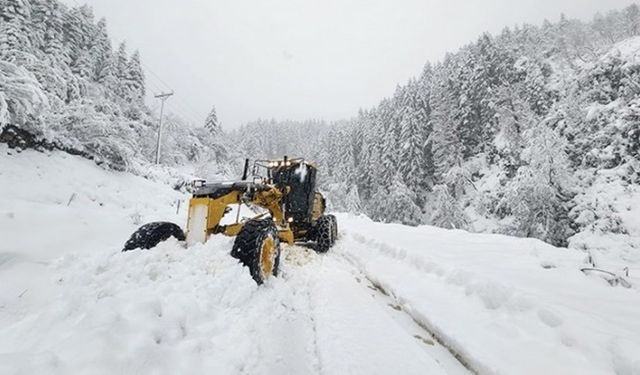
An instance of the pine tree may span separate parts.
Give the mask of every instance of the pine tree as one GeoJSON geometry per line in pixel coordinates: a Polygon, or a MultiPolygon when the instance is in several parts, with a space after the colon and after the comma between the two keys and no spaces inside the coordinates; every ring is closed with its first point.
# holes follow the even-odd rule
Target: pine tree
{"type": "Polygon", "coordinates": [[[64,6],[57,1],[41,0],[34,0],[34,25],[37,29],[39,35],[38,39],[45,57],[50,62],[60,68],[68,64],[71,60],[69,49],[64,44],[64,28],[63,15],[66,10],[64,6]]]}
{"type": "Polygon", "coordinates": [[[357,185],[353,185],[348,191],[345,200],[344,208],[347,212],[357,214],[361,213],[362,209],[362,205],[358,191],[357,185]]]}
{"type": "Polygon", "coordinates": [[[427,189],[427,168],[424,149],[429,130],[428,125],[429,119],[428,104],[421,101],[417,92],[418,88],[417,82],[413,81],[408,84],[408,88],[403,98],[401,105],[400,136],[400,150],[399,170],[408,187],[415,192],[421,192],[427,189]]]}
{"type": "Polygon", "coordinates": [[[376,120],[379,121],[378,125],[383,135],[378,141],[380,142],[380,171],[377,173],[379,177],[379,181],[382,185],[389,186],[391,183],[398,165],[399,134],[400,130],[399,115],[394,104],[398,101],[403,93],[399,86],[394,96],[393,100],[383,100],[378,108],[376,120]]]}
{"type": "Polygon", "coordinates": [[[139,52],[136,50],[132,55],[127,65],[126,70],[125,85],[126,83],[126,92],[127,96],[126,99],[135,104],[140,106],[144,103],[145,93],[145,77],[142,69],[139,52]]]}
{"type": "Polygon", "coordinates": [[[370,198],[375,189],[375,185],[378,184],[378,176],[380,169],[380,150],[381,148],[380,141],[383,135],[381,128],[376,121],[376,112],[373,110],[369,111],[361,111],[357,121],[357,126],[362,136],[362,146],[357,157],[359,161],[355,176],[361,197],[364,199],[370,198]]]}
{"type": "Polygon", "coordinates": [[[215,106],[213,106],[206,119],[204,127],[208,130],[210,134],[217,135],[221,134],[221,126],[217,116],[217,114],[215,106]]]}
{"type": "Polygon", "coordinates": [[[73,70],[74,63],[79,60],[79,54],[90,49],[91,43],[94,41],[90,39],[93,27],[93,11],[88,5],[72,8],[67,12],[63,13],[62,20],[63,24],[64,40],[68,47],[69,55],[69,62],[73,70]]]}
{"type": "Polygon", "coordinates": [[[507,186],[507,191],[501,205],[509,210],[514,216],[516,225],[514,234],[527,237],[535,237],[563,247],[568,237],[572,234],[568,217],[569,203],[573,193],[573,184],[568,157],[565,152],[565,144],[562,138],[544,123],[539,123],[525,133],[525,137],[528,141],[522,156],[526,164],[519,168],[515,177],[507,186]]]}
{"type": "Polygon", "coordinates": [[[23,58],[24,54],[32,54],[32,46],[29,27],[31,16],[31,7],[29,2],[24,0],[0,0],[0,59],[7,61],[15,61],[23,58]]]}
{"type": "Polygon", "coordinates": [[[115,59],[115,86],[113,90],[120,99],[125,100],[131,96],[128,90],[128,65],[129,61],[126,50],[127,48],[125,42],[122,42],[119,46],[115,59]]]}
{"type": "Polygon", "coordinates": [[[417,199],[414,192],[409,189],[404,183],[400,175],[396,174],[392,179],[391,184],[387,186],[380,186],[378,187],[369,204],[368,211],[374,220],[379,220],[385,222],[399,222],[408,225],[419,225],[422,220],[422,211],[415,203],[417,199]]]}
{"type": "Polygon", "coordinates": [[[107,86],[105,87],[113,86],[116,72],[115,71],[115,63],[111,43],[107,33],[107,28],[106,21],[103,17],[96,25],[96,31],[93,37],[94,43],[90,51],[94,58],[96,63],[94,69],[93,76],[93,80],[107,86]]]}
{"type": "Polygon", "coordinates": [[[428,220],[429,224],[443,228],[452,229],[465,229],[468,224],[468,218],[460,206],[457,199],[450,194],[450,190],[448,186],[443,184],[439,184],[434,187],[432,192],[429,195],[429,199],[427,205],[427,213],[430,215],[428,220]]]}
{"type": "Polygon", "coordinates": [[[456,123],[453,118],[454,99],[453,94],[449,88],[448,73],[445,67],[441,65],[436,68],[436,77],[432,94],[431,101],[433,108],[432,113],[433,131],[429,139],[432,146],[435,169],[435,176],[437,181],[442,181],[444,175],[454,166],[462,164],[462,144],[459,137],[456,123]]]}
{"type": "Polygon", "coordinates": [[[496,89],[512,80],[511,68],[514,60],[512,56],[488,34],[484,34],[470,49],[461,55],[466,59],[462,67],[456,66],[455,73],[461,89],[461,97],[456,116],[459,120],[459,136],[465,148],[464,157],[469,157],[485,151],[485,147],[494,137],[497,131],[496,110],[497,106],[496,89]]]}
{"type": "Polygon", "coordinates": [[[89,51],[85,50],[79,52],[76,56],[76,60],[72,64],[71,68],[73,73],[85,79],[90,80],[93,78],[94,62],[93,57],[89,51]]]}

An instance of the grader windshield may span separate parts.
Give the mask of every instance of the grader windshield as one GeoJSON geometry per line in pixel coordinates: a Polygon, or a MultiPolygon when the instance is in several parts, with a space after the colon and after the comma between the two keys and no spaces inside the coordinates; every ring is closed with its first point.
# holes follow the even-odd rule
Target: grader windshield
{"type": "Polygon", "coordinates": [[[303,159],[285,159],[280,160],[258,161],[254,162],[254,180],[259,181],[265,181],[283,189],[289,188],[284,200],[284,207],[288,217],[296,221],[309,217],[313,208],[314,197],[316,184],[317,167],[303,159]]]}

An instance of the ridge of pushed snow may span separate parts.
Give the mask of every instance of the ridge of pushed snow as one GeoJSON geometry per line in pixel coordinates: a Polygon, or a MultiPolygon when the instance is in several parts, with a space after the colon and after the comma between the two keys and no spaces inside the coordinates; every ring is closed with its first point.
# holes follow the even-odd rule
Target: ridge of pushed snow
{"type": "Polygon", "coordinates": [[[640,372],[640,307],[639,277],[630,279],[635,288],[613,287],[602,278],[584,275],[579,269],[587,266],[584,253],[576,250],[560,249],[534,239],[521,239],[498,235],[475,234],[426,226],[414,228],[400,225],[375,223],[366,218],[340,214],[338,219],[343,229],[343,241],[337,250],[359,265],[365,274],[392,294],[401,305],[463,357],[475,369],[486,374],[529,374],[552,373],[575,374],[634,374],[640,372]]]}

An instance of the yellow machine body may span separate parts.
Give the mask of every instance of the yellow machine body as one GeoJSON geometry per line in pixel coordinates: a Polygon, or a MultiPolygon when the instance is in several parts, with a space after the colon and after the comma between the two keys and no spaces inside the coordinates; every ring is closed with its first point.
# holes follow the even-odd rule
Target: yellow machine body
{"type": "MultiPolygon", "coordinates": [[[[285,160],[256,161],[254,168],[254,182],[246,182],[246,175],[241,181],[233,183],[225,183],[203,184],[190,200],[189,206],[186,239],[189,244],[206,242],[212,234],[221,234],[232,237],[240,234],[244,223],[237,214],[233,224],[221,224],[225,215],[231,213],[232,207],[245,205],[251,207],[258,207],[268,211],[247,220],[262,219],[269,214],[278,228],[279,239],[289,244],[305,238],[311,227],[325,212],[325,200],[321,193],[315,191],[315,174],[318,167],[301,159],[285,160]],[[259,175],[255,169],[263,166],[266,170],[266,175],[259,175]],[[308,211],[299,208],[308,207],[308,211]],[[289,210],[285,213],[285,206],[289,210]]],[[[245,175],[248,167],[248,163],[245,167],[245,175]]]]}
{"type": "MultiPolygon", "coordinates": [[[[294,241],[294,234],[286,221],[280,204],[283,194],[277,188],[273,187],[268,190],[256,192],[251,201],[243,201],[243,192],[233,191],[218,198],[200,197],[190,198],[187,228],[187,243],[205,243],[211,234],[221,234],[232,237],[237,236],[243,225],[242,221],[226,225],[219,224],[231,206],[245,204],[258,206],[268,210],[279,229],[280,240],[292,245],[294,241]]],[[[251,219],[260,218],[266,214],[261,214],[251,219]]]]}

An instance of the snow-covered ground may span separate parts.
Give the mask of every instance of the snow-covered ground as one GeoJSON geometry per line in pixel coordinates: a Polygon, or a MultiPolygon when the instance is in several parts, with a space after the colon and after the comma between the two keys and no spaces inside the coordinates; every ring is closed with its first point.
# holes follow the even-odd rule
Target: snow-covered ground
{"type": "Polygon", "coordinates": [[[634,269],[628,279],[633,288],[613,287],[599,276],[582,274],[586,254],[579,251],[555,248],[536,240],[444,230],[425,226],[416,228],[375,223],[363,217],[339,214],[340,238],[332,252],[321,256],[302,246],[286,247],[282,275],[259,288],[244,269],[228,254],[233,240],[221,237],[187,249],[170,239],[151,251],[119,252],[124,242],[140,223],[162,219],[184,224],[184,195],[164,184],[125,174],[105,171],[86,160],[56,152],[48,155],[29,151],[12,155],[0,144],[0,374],[109,374],[113,373],[328,374],[494,374],[640,374],[640,282],[634,269]]]}
{"type": "Polygon", "coordinates": [[[338,218],[342,226],[342,240],[336,252],[349,259],[375,283],[391,293],[401,306],[467,360],[471,366],[481,373],[524,374],[558,373],[567,374],[639,374],[640,368],[640,277],[630,278],[633,288],[614,287],[598,276],[587,276],[579,270],[586,265],[584,252],[556,248],[537,240],[486,234],[474,234],[425,226],[416,228],[399,225],[374,223],[367,219],[342,215],[338,218]]]}

